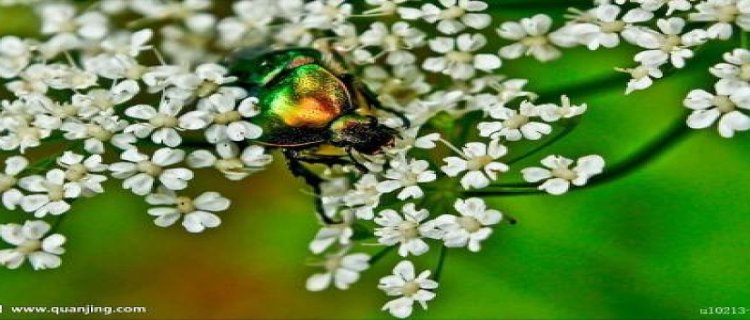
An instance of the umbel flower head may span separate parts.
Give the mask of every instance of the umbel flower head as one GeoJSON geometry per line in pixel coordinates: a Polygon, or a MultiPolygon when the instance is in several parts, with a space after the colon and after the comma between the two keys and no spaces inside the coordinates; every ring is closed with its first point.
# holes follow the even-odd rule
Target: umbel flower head
{"type": "MultiPolygon", "coordinates": [[[[392,298],[382,309],[402,319],[437,298],[446,249],[479,252],[493,246],[492,239],[511,218],[485,198],[512,193],[562,194],[576,187],[607,181],[604,157],[594,154],[574,160],[544,153],[545,148],[565,137],[591,108],[577,97],[535,93],[527,76],[507,68],[507,60],[527,58],[543,63],[564,57],[567,48],[582,46],[593,51],[625,45],[639,48],[628,66],[616,69],[631,76],[625,92],[643,91],[675,69],[689,68],[698,48],[749,30],[750,2],[742,0],[593,1],[590,8],[573,9],[563,17],[539,13],[513,21],[497,21],[491,11],[504,9],[502,1],[457,0],[421,1],[399,0],[243,0],[239,1],[175,0],[102,0],[86,6],[74,1],[0,1],[0,5],[22,5],[39,16],[35,37],[0,34],[0,148],[1,152],[0,189],[3,207],[32,214],[36,220],[0,224],[0,265],[14,270],[28,261],[33,269],[59,268],[66,238],[56,228],[77,209],[79,198],[108,195],[104,182],[113,178],[121,188],[143,198],[151,206],[147,211],[159,228],[180,224],[189,233],[211,232],[232,221],[231,202],[220,193],[241,183],[254,184],[253,177],[275,161],[271,151],[280,148],[292,174],[302,177],[314,194],[310,199],[323,224],[308,246],[316,257],[311,264],[320,268],[306,282],[307,290],[348,289],[393,250],[403,258],[377,286],[392,298]],[[240,52],[273,59],[239,67],[230,57],[240,52]],[[201,190],[195,182],[212,173],[231,182],[201,190]],[[541,161],[542,167],[518,167],[523,159],[541,161]],[[269,143],[278,138],[309,139],[298,143],[269,143]],[[437,265],[425,258],[434,252],[442,257],[437,265]],[[317,76],[300,80],[297,76],[311,73],[317,76]],[[512,181],[519,172],[525,182],[512,181]]],[[[750,129],[750,52],[743,48],[731,51],[710,72],[718,78],[713,92],[698,88],[687,94],[684,104],[691,112],[685,127],[704,129],[716,124],[720,135],[728,138],[750,129]]]]}

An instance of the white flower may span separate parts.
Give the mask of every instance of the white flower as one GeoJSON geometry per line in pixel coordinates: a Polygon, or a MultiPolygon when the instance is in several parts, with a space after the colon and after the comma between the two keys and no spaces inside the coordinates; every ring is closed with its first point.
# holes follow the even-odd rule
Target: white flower
{"type": "Polygon", "coordinates": [[[138,195],[146,195],[154,189],[154,183],[157,178],[166,188],[173,190],[181,190],[187,188],[187,182],[193,178],[193,171],[183,168],[164,168],[179,163],[184,159],[186,153],[182,150],[166,148],[158,149],[150,159],[146,154],[139,153],[137,149],[133,148],[127,150],[121,154],[121,158],[127,161],[114,163],[110,165],[109,170],[112,171],[112,176],[119,179],[124,179],[123,184],[123,188],[128,189],[138,195]]]}
{"type": "Polygon", "coordinates": [[[161,144],[171,147],[177,147],[182,143],[182,139],[177,130],[183,130],[179,127],[178,114],[183,106],[179,100],[166,99],[159,105],[158,110],[152,106],[143,104],[131,107],[125,110],[126,115],[132,118],[143,120],[148,122],[134,123],[125,128],[125,132],[132,133],[139,138],[145,138],[149,136],[154,143],[161,144]]]}
{"type": "Polygon", "coordinates": [[[442,160],[447,164],[442,166],[441,170],[451,177],[455,177],[464,172],[467,173],[459,180],[464,189],[468,190],[473,188],[478,189],[486,187],[493,181],[497,179],[497,173],[508,172],[509,166],[495,160],[497,160],[507,154],[507,148],[501,144],[499,140],[493,140],[488,144],[477,142],[469,142],[464,146],[460,157],[447,157],[442,160]]]}
{"type": "Polygon", "coordinates": [[[659,66],[669,61],[677,68],[681,68],[685,66],[685,59],[692,58],[694,54],[689,48],[705,43],[708,39],[708,35],[705,31],[698,29],[692,30],[686,33],[682,34],[686,23],[682,18],[674,17],[667,19],[658,19],[657,24],[661,33],[651,30],[641,31],[637,39],[637,45],[652,50],[646,50],[635,55],[635,61],[647,66],[659,66]]]}
{"type": "Polygon", "coordinates": [[[76,9],[72,5],[60,3],[53,3],[51,4],[46,4],[40,7],[40,19],[43,24],[41,31],[44,34],[56,34],[75,33],[86,39],[93,40],[98,40],[104,37],[108,31],[107,22],[107,18],[102,14],[95,11],[91,11],[84,13],[80,16],[76,16],[76,9]]]}
{"type": "Polygon", "coordinates": [[[143,51],[152,49],[152,46],[147,44],[153,36],[153,31],[150,29],[144,29],[133,33],[125,32],[117,33],[105,39],[101,44],[102,48],[108,53],[113,56],[126,55],[133,57],[137,57],[143,51]]]}
{"type": "Polygon", "coordinates": [[[388,15],[396,13],[398,10],[400,5],[410,0],[364,0],[369,6],[373,6],[376,8],[369,9],[363,12],[365,14],[378,15],[388,15]]]}
{"type": "Polygon", "coordinates": [[[84,155],[80,155],[70,151],[65,151],[62,156],[57,159],[57,164],[65,170],[65,179],[71,183],[78,184],[83,195],[91,195],[95,193],[101,193],[105,191],[100,184],[107,180],[106,176],[97,173],[101,173],[107,170],[107,165],[103,164],[101,155],[92,155],[86,158],[84,155]]]}
{"type": "Polygon", "coordinates": [[[499,54],[502,58],[515,59],[524,55],[528,56],[530,55],[543,62],[553,60],[559,58],[561,53],[550,41],[546,34],[549,32],[552,24],[552,19],[548,16],[544,14],[539,14],[529,18],[525,18],[518,22],[504,22],[497,31],[500,36],[505,39],[517,41],[516,43],[500,48],[499,54]]]}
{"type": "Polygon", "coordinates": [[[328,256],[322,265],[326,272],[314,274],[307,279],[306,286],[307,290],[312,291],[321,291],[327,289],[332,283],[337,289],[345,290],[359,279],[361,272],[369,268],[369,264],[370,256],[363,253],[357,253],[346,255],[343,252],[338,254],[328,256]]]}
{"type": "Polygon", "coordinates": [[[689,20],[701,22],[716,22],[707,29],[709,35],[713,38],[717,38],[723,40],[729,39],[732,35],[733,31],[733,27],[732,23],[736,23],[741,28],[746,31],[750,30],[750,1],[746,0],[706,0],[695,5],[696,12],[689,13],[689,20]]]}
{"type": "Polygon", "coordinates": [[[478,252],[481,248],[481,242],[487,239],[492,233],[490,226],[497,224],[502,220],[502,215],[499,211],[492,209],[488,209],[484,201],[479,198],[471,198],[464,200],[458,198],[454,204],[454,207],[460,215],[446,214],[440,216],[431,222],[428,226],[434,229],[430,234],[435,238],[442,239],[446,247],[456,248],[461,247],[466,247],[473,252],[478,252]]]}
{"type": "Polygon", "coordinates": [[[228,93],[216,93],[203,100],[199,103],[198,110],[187,113],[180,118],[180,125],[185,128],[191,130],[196,130],[208,127],[205,131],[205,135],[207,140],[212,143],[217,143],[225,140],[238,141],[243,141],[249,139],[254,139],[260,137],[263,129],[245,119],[255,116],[259,113],[259,108],[255,105],[259,100],[255,97],[250,97],[243,100],[236,106],[236,96],[228,93]]]}
{"type": "Polygon", "coordinates": [[[419,100],[421,96],[431,91],[431,87],[425,80],[425,74],[417,67],[413,65],[394,66],[391,75],[383,68],[377,65],[372,65],[365,68],[364,73],[364,81],[368,84],[369,88],[376,92],[378,96],[378,100],[385,106],[392,107],[404,107],[419,100]]]}
{"type": "Polygon", "coordinates": [[[700,89],[697,89],[690,92],[683,102],[686,107],[693,110],[687,121],[689,127],[695,129],[704,129],[714,124],[718,119],[718,129],[719,133],[722,137],[729,138],[733,137],[736,131],[745,131],[750,130],[750,117],[740,110],[750,110],[750,87],[738,88],[731,87],[731,83],[724,81],[720,81],[715,85],[716,95],[700,89]]]}
{"type": "Polygon", "coordinates": [[[184,73],[174,77],[172,81],[178,90],[185,92],[185,96],[190,96],[193,92],[199,97],[206,97],[216,92],[220,86],[236,81],[238,77],[232,76],[228,76],[228,71],[226,67],[216,64],[202,64],[197,67],[194,73],[184,73]]]}
{"type": "Polygon", "coordinates": [[[443,7],[441,8],[434,4],[428,3],[422,6],[421,10],[413,8],[400,8],[399,12],[404,19],[416,19],[421,18],[432,24],[437,23],[437,29],[446,34],[455,34],[465,29],[467,26],[476,29],[483,29],[490,25],[492,19],[489,14],[479,13],[487,9],[488,5],[484,2],[471,0],[438,0],[443,7]]]}
{"type": "Polygon", "coordinates": [[[712,74],[717,77],[732,83],[732,85],[737,87],[748,86],[748,81],[750,81],[750,50],[739,48],[724,54],[723,57],[726,62],[717,64],[709,69],[712,74]]]}
{"type": "Polygon", "coordinates": [[[374,174],[370,174],[368,173],[360,177],[354,185],[354,188],[345,194],[342,200],[343,200],[346,205],[353,208],[357,219],[372,220],[374,216],[374,212],[373,209],[379,205],[380,199],[382,193],[376,189],[379,182],[374,174]]]}
{"type": "Polygon", "coordinates": [[[561,119],[569,119],[580,115],[584,113],[587,109],[587,104],[576,105],[572,105],[569,98],[566,96],[561,96],[561,105],[551,104],[553,103],[548,104],[538,105],[539,113],[542,119],[547,122],[553,122],[557,121],[561,119]]]}
{"type": "Polygon", "coordinates": [[[265,6],[259,5],[257,1],[237,1],[232,4],[232,8],[235,15],[221,20],[216,27],[217,28],[221,44],[226,47],[238,47],[243,44],[243,41],[261,41],[263,37],[257,35],[265,35],[268,30],[268,26],[274,19],[276,7],[272,5],[265,6]],[[247,37],[250,33],[254,37],[247,37]]]}
{"type": "Polygon", "coordinates": [[[206,150],[198,150],[190,154],[187,158],[186,162],[193,168],[200,168],[213,167],[223,173],[227,179],[236,181],[243,179],[251,174],[265,169],[273,160],[271,155],[265,153],[265,149],[257,145],[250,145],[241,152],[238,146],[234,143],[226,141],[217,144],[216,151],[218,158],[212,153],[206,150]]]}
{"type": "Polygon", "coordinates": [[[498,68],[501,66],[501,61],[496,55],[483,53],[474,53],[486,45],[487,41],[485,37],[481,34],[461,34],[457,38],[449,37],[438,37],[429,41],[429,45],[432,50],[437,53],[443,54],[443,56],[427,58],[423,64],[423,68],[428,71],[437,72],[450,76],[455,79],[465,80],[473,77],[476,69],[489,72],[498,68]]]}
{"type": "Polygon", "coordinates": [[[23,197],[23,194],[15,187],[18,181],[17,175],[27,168],[28,164],[29,164],[27,159],[21,156],[11,156],[4,161],[5,165],[4,173],[0,173],[0,193],[2,196],[2,203],[8,210],[14,210],[23,197]]]}
{"type": "Polygon", "coordinates": [[[33,212],[37,218],[41,218],[49,214],[56,215],[60,215],[66,212],[70,209],[70,204],[64,199],[74,199],[80,196],[81,192],[81,187],[79,184],[65,181],[65,172],[59,169],[52,169],[46,173],[46,176],[35,175],[25,177],[19,180],[18,185],[24,189],[38,194],[26,195],[20,202],[21,207],[28,212],[33,212]]]}
{"type": "Polygon", "coordinates": [[[413,264],[410,261],[406,260],[397,264],[393,270],[393,274],[380,279],[378,288],[384,291],[388,296],[399,297],[386,303],[382,308],[387,311],[392,315],[399,318],[407,318],[412,314],[414,302],[419,303],[423,309],[427,310],[427,302],[433,300],[436,295],[433,291],[439,286],[436,281],[429,279],[431,272],[426,270],[417,275],[413,264]]]}
{"type": "Polygon", "coordinates": [[[379,182],[377,186],[377,190],[382,193],[387,193],[402,189],[397,195],[398,199],[403,200],[411,198],[420,198],[425,195],[419,184],[435,181],[437,177],[434,171],[429,170],[429,162],[423,160],[411,159],[407,160],[404,154],[402,154],[390,161],[390,167],[383,176],[387,180],[379,182]]]}
{"type": "Polygon", "coordinates": [[[400,256],[405,257],[411,254],[417,256],[424,254],[429,250],[428,244],[422,239],[430,230],[421,225],[429,215],[429,211],[425,209],[417,210],[414,203],[408,203],[402,207],[401,214],[394,210],[388,209],[381,211],[374,221],[379,227],[375,229],[374,235],[378,237],[378,242],[383,245],[392,246],[399,244],[398,252],[400,256]]]}
{"type": "Polygon", "coordinates": [[[382,22],[376,22],[370,25],[370,29],[362,33],[359,39],[363,46],[375,46],[381,48],[382,52],[375,55],[375,57],[370,57],[364,60],[371,61],[383,54],[387,55],[386,62],[391,65],[411,65],[416,61],[416,57],[408,50],[421,46],[424,42],[425,34],[406,23],[401,21],[393,24],[390,29],[382,22]]]}
{"type": "Polygon", "coordinates": [[[31,59],[29,46],[24,41],[17,37],[13,36],[7,36],[0,38],[0,77],[8,79],[18,76],[23,69],[27,67],[31,59]]]}
{"type": "Polygon", "coordinates": [[[64,132],[64,137],[69,140],[76,140],[85,139],[84,144],[84,149],[88,152],[94,154],[105,154],[105,142],[108,142],[121,150],[130,149],[137,139],[134,135],[127,133],[121,133],[128,125],[127,121],[120,119],[116,116],[100,116],[92,119],[87,123],[83,123],[77,120],[72,120],[64,122],[60,129],[64,132]]]}
{"type": "Polygon", "coordinates": [[[4,135],[0,135],[0,149],[8,151],[13,150],[17,150],[21,153],[25,153],[26,149],[34,148],[40,146],[41,140],[50,136],[52,130],[40,128],[31,123],[24,121],[16,121],[19,119],[11,120],[5,128],[4,135]]]}
{"type": "Polygon", "coordinates": [[[524,138],[531,140],[540,140],[543,136],[552,132],[552,127],[546,123],[535,121],[532,119],[540,117],[540,111],[538,107],[525,100],[521,105],[519,110],[515,110],[503,107],[492,109],[489,114],[493,119],[504,120],[501,122],[483,122],[479,123],[478,128],[481,136],[496,139],[503,137],[510,141],[518,141],[524,138]]]}
{"type": "Polygon", "coordinates": [[[352,9],[352,5],[344,1],[346,0],[321,0],[309,2],[304,6],[307,14],[302,21],[302,24],[310,28],[319,29],[331,29],[335,26],[344,22],[349,15],[351,15],[352,9]]]}
{"type": "Polygon", "coordinates": [[[94,89],[90,90],[85,94],[75,94],[72,99],[73,106],[79,108],[77,113],[81,118],[88,119],[98,115],[107,116],[112,116],[115,112],[115,107],[131,100],[140,92],[140,88],[137,82],[133,80],[126,80],[116,84],[109,89],[94,89]]]}
{"type": "Polygon", "coordinates": [[[636,29],[632,25],[650,20],[655,16],[652,12],[638,8],[627,11],[622,17],[618,18],[623,9],[618,6],[613,4],[603,4],[584,13],[584,20],[592,20],[587,22],[570,24],[556,32],[557,35],[552,35],[553,39],[557,45],[565,45],[567,41],[560,37],[573,37],[574,41],[578,42],[585,45],[591,50],[595,50],[600,47],[613,48],[619,45],[620,41],[620,33],[626,40],[631,41],[636,36],[631,32],[636,29]]]}
{"type": "Polygon", "coordinates": [[[47,235],[51,228],[49,224],[41,220],[27,221],[22,225],[14,224],[8,224],[0,225],[0,239],[16,247],[12,249],[6,249],[0,250],[0,264],[10,269],[16,269],[21,266],[27,258],[34,270],[52,269],[61,266],[61,260],[59,256],[65,251],[62,247],[66,240],[65,236],[58,234],[47,235]]]}
{"type": "Polygon", "coordinates": [[[344,214],[342,223],[338,224],[331,224],[323,226],[316,234],[314,238],[309,245],[310,251],[315,254],[320,254],[332,246],[332,245],[337,243],[342,246],[346,246],[351,243],[351,239],[354,234],[354,230],[351,225],[356,221],[350,214],[344,214]]]}
{"type": "Polygon", "coordinates": [[[657,11],[665,5],[668,7],[666,14],[670,15],[674,13],[674,11],[687,11],[691,9],[692,5],[691,1],[696,1],[694,0],[632,0],[632,2],[639,3],[644,10],[653,11],[657,11]]]}
{"type": "Polygon", "coordinates": [[[629,80],[625,93],[629,94],[635,91],[642,90],[649,88],[653,83],[653,78],[657,79],[663,77],[663,72],[656,66],[650,66],[640,65],[634,68],[617,68],[614,70],[621,72],[627,73],[631,75],[631,80],[629,80]]]}
{"type": "Polygon", "coordinates": [[[521,171],[525,181],[533,183],[546,180],[537,188],[554,195],[560,195],[566,193],[570,187],[571,183],[576,186],[582,186],[586,184],[590,178],[601,173],[603,170],[605,162],[601,156],[595,155],[584,156],[575,161],[564,157],[551,155],[543,159],[541,162],[544,167],[534,167],[526,168],[521,171]],[[571,168],[569,167],[575,163],[575,167],[571,168]]]}
{"type": "Polygon", "coordinates": [[[203,232],[207,228],[213,228],[218,227],[221,223],[221,219],[214,213],[227,210],[231,204],[230,200],[222,196],[216,192],[205,192],[193,199],[189,197],[179,196],[171,190],[164,188],[160,188],[159,192],[154,194],[149,194],[145,199],[149,204],[157,206],[148,210],[148,214],[155,217],[154,223],[160,227],[167,227],[172,225],[182,218],[182,225],[188,232],[195,233],[203,232]]]}

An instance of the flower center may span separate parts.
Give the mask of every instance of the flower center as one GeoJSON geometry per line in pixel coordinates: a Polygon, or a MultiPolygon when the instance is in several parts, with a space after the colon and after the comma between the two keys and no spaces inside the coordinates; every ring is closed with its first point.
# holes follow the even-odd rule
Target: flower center
{"type": "Polygon", "coordinates": [[[717,109],[723,113],[727,113],[735,110],[736,108],[735,104],[732,102],[728,96],[724,96],[720,95],[719,96],[715,96],[713,99],[713,104],[719,108],[717,109]]]}
{"type": "Polygon", "coordinates": [[[733,4],[729,4],[731,5],[727,5],[719,7],[716,13],[716,17],[718,21],[727,23],[735,21],[736,17],[740,14],[740,12],[737,6],[733,4]]]}
{"type": "Polygon", "coordinates": [[[216,115],[214,119],[214,123],[223,125],[238,121],[242,119],[242,116],[240,112],[235,110],[234,110],[222,113],[216,115]]]}
{"type": "Polygon", "coordinates": [[[79,181],[86,177],[87,171],[88,173],[87,168],[83,165],[79,163],[78,164],[74,164],[70,166],[69,167],[66,171],[65,174],[65,178],[70,181],[79,181]]]}
{"type": "Polygon", "coordinates": [[[39,140],[41,136],[40,132],[37,128],[29,127],[24,127],[26,128],[21,128],[17,129],[17,133],[20,138],[21,136],[21,140],[39,140]]]}
{"type": "Polygon", "coordinates": [[[642,66],[638,66],[637,68],[631,70],[630,72],[633,78],[637,79],[641,79],[649,76],[649,71],[647,67],[642,66]]]}
{"type": "Polygon", "coordinates": [[[665,43],[664,44],[661,49],[664,52],[668,53],[670,52],[679,46],[682,42],[680,37],[676,35],[669,35],[666,39],[665,43]]]}
{"type": "Polygon", "coordinates": [[[519,115],[515,115],[504,122],[503,125],[505,128],[512,129],[518,129],[522,126],[528,123],[529,119],[528,117],[518,114],[519,115]]]}
{"type": "Polygon", "coordinates": [[[324,266],[325,269],[332,272],[342,267],[342,258],[340,257],[331,257],[325,261],[324,266]]]}
{"type": "Polygon", "coordinates": [[[383,49],[386,51],[394,51],[400,49],[400,38],[397,36],[389,34],[390,35],[385,36],[382,42],[383,42],[383,49]]]}
{"type": "Polygon", "coordinates": [[[96,140],[103,141],[107,141],[112,137],[112,133],[98,125],[97,125],[92,124],[88,125],[86,129],[87,131],[87,135],[96,139],[96,140]]]}
{"type": "Polygon", "coordinates": [[[395,3],[391,2],[384,2],[380,7],[380,12],[385,15],[389,15],[394,14],[397,10],[397,6],[395,3]]]}
{"type": "Polygon", "coordinates": [[[487,155],[482,155],[484,156],[474,157],[467,161],[467,169],[471,171],[473,171],[480,170],[493,161],[493,158],[487,155]]]}
{"type": "Polygon", "coordinates": [[[740,73],[739,77],[743,80],[748,81],[750,81],[750,64],[744,64],[740,66],[740,73]]]}
{"type": "Polygon", "coordinates": [[[600,23],[600,27],[602,32],[607,33],[615,33],[623,31],[626,25],[626,23],[622,21],[618,20],[610,22],[604,22],[600,23]]]}
{"type": "Polygon", "coordinates": [[[158,176],[162,173],[162,168],[159,166],[150,161],[146,160],[137,163],[137,168],[139,172],[145,173],[152,176],[158,176]]]}
{"type": "Polygon", "coordinates": [[[211,81],[205,81],[198,87],[197,92],[198,97],[205,97],[211,94],[216,91],[219,87],[219,84],[216,83],[211,81]]]}
{"type": "Polygon", "coordinates": [[[218,159],[214,165],[216,169],[222,172],[238,171],[238,170],[243,168],[244,166],[240,159],[236,158],[232,158],[228,159],[218,159]]]}
{"type": "Polygon", "coordinates": [[[553,176],[567,180],[575,180],[578,176],[578,174],[574,171],[570,169],[566,168],[557,168],[552,170],[552,174],[553,176]]]}
{"type": "Polygon", "coordinates": [[[462,216],[457,219],[458,224],[464,229],[470,233],[473,233],[479,231],[483,226],[476,218],[468,216],[462,216]]]}
{"type": "Polygon", "coordinates": [[[19,253],[26,255],[40,250],[42,247],[42,242],[39,240],[27,240],[19,245],[16,249],[19,253]]]}
{"type": "Polygon", "coordinates": [[[446,57],[448,60],[460,63],[471,63],[473,60],[473,56],[471,53],[459,51],[451,51],[446,54],[446,57]]]}
{"type": "Polygon", "coordinates": [[[194,212],[196,209],[193,202],[191,198],[182,196],[176,198],[176,204],[177,208],[181,213],[186,214],[192,212],[194,212]]]}
{"type": "Polygon", "coordinates": [[[418,237],[419,235],[418,228],[418,224],[414,222],[410,221],[403,221],[398,227],[399,231],[401,235],[404,239],[413,239],[418,237]]]}
{"type": "Polygon", "coordinates": [[[408,297],[413,295],[417,293],[421,288],[421,287],[417,282],[412,280],[404,284],[403,288],[402,286],[402,291],[403,295],[408,297]]]}
{"type": "Polygon", "coordinates": [[[458,18],[462,16],[466,13],[464,9],[460,7],[456,6],[452,6],[454,7],[448,8],[440,13],[440,18],[443,19],[448,20],[452,20],[458,18]]]}
{"type": "Polygon", "coordinates": [[[535,47],[547,45],[548,41],[547,37],[540,35],[539,36],[527,37],[526,37],[521,40],[521,44],[522,44],[528,47],[535,47]]]}
{"type": "Polygon", "coordinates": [[[62,185],[54,184],[47,184],[48,197],[52,202],[56,201],[60,201],[64,199],[64,189],[62,185]]]}
{"type": "Polygon", "coordinates": [[[8,190],[13,187],[16,183],[17,181],[15,177],[8,175],[0,174],[0,193],[2,193],[8,190]]]}
{"type": "Polygon", "coordinates": [[[177,126],[178,122],[178,120],[174,117],[169,115],[164,114],[160,114],[162,113],[156,115],[148,121],[153,126],[159,128],[172,128],[177,126]]]}

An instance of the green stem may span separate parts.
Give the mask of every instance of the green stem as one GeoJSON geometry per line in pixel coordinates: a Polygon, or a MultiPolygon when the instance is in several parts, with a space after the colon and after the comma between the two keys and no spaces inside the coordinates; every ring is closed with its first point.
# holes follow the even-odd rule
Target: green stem
{"type": "Polygon", "coordinates": [[[531,150],[514,158],[510,158],[506,163],[507,165],[511,165],[525,159],[550,146],[554,144],[572,132],[573,130],[580,122],[577,118],[567,126],[566,126],[564,130],[559,133],[552,138],[537,146],[531,150]]]}
{"type": "Polygon", "coordinates": [[[445,245],[442,245],[440,249],[438,260],[435,270],[434,275],[434,279],[435,281],[439,281],[443,271],[448,249],[445,245]]]}
{"type": "Polygon", "coordinates": [[[389,246],[382,249],[371,257],[368,264],[373,265],[383,258],[395,248],[395,246],[389,246]]]}
{"type": "MultiPolygon", "coordinates": [[[[591,187],[607,183],[633,172],[638,169],[643,167],[652,160],[657,158],[676,145],[685,138],[691,130],[685,125],[683,118],[680,118],[679,121],[675,121],[667,131],[641,148],[633,155],[622,162],[615,165],[605,170],[603,174],[592,178],[586,186],[591,187]]],[[[543,193],[543,191],[537,189],[537,184],[523,183],[517,183],[492,187],[481,190],[464,192],[464,196],[472,196],[521,195],[543,193]]]]}
{"type": "Polygon", "coordinates": [[[608,73],[605,75],[596,77],[592,79],[583,81],[583,82],[570,85],[564,85],[548,91],[544,91],[537,93],[541,97],[559,97],[563,95],[566,95],[570,97],[575,97],[582,96],[597,92],[617,86],[624,86],[628,79],[628,75],[621,73],[608,73]]]}
{"type": "Polygon", "coordinates": [[[740,35],[740,44],[742,48],[746,49],[750,49],[750,42],[748,38],[748,32],[746,31],[741,31],[739,37],[740,35]]]}

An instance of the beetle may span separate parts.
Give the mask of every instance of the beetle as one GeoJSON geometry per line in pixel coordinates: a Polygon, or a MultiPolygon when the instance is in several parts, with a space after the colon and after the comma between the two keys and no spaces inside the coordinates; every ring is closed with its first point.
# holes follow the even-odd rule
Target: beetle
{"type": "Polygon", "coordinates": [[[363,173],[368,170],[354,156],[353,151],[368,155],[378,154],[384,147],[393,146],[398,131],[379,123],[375,115],[377,109],[390,112],[401,118],[404,125],[408,127],[408,121],[402,114],[380,105],[375,94],[345,69],[342,58],[332,53],[327,53],[311,48],[292,48],[273,50],[257,47],[248,47],[235,52],[227,61],[230,74],[237,77],[238,84],[258,99],[259,114],[249,120],[263,129],[263,134],[253,142],[263,145],[283,149],[290,171],[311,186],[317,197],[316,208],[322,220],[326,223],[334,222],[324,214],[320,197],[320,185],[324,180],[300,162],[331,165],[338,164],[352,164],[363,173]]]}

